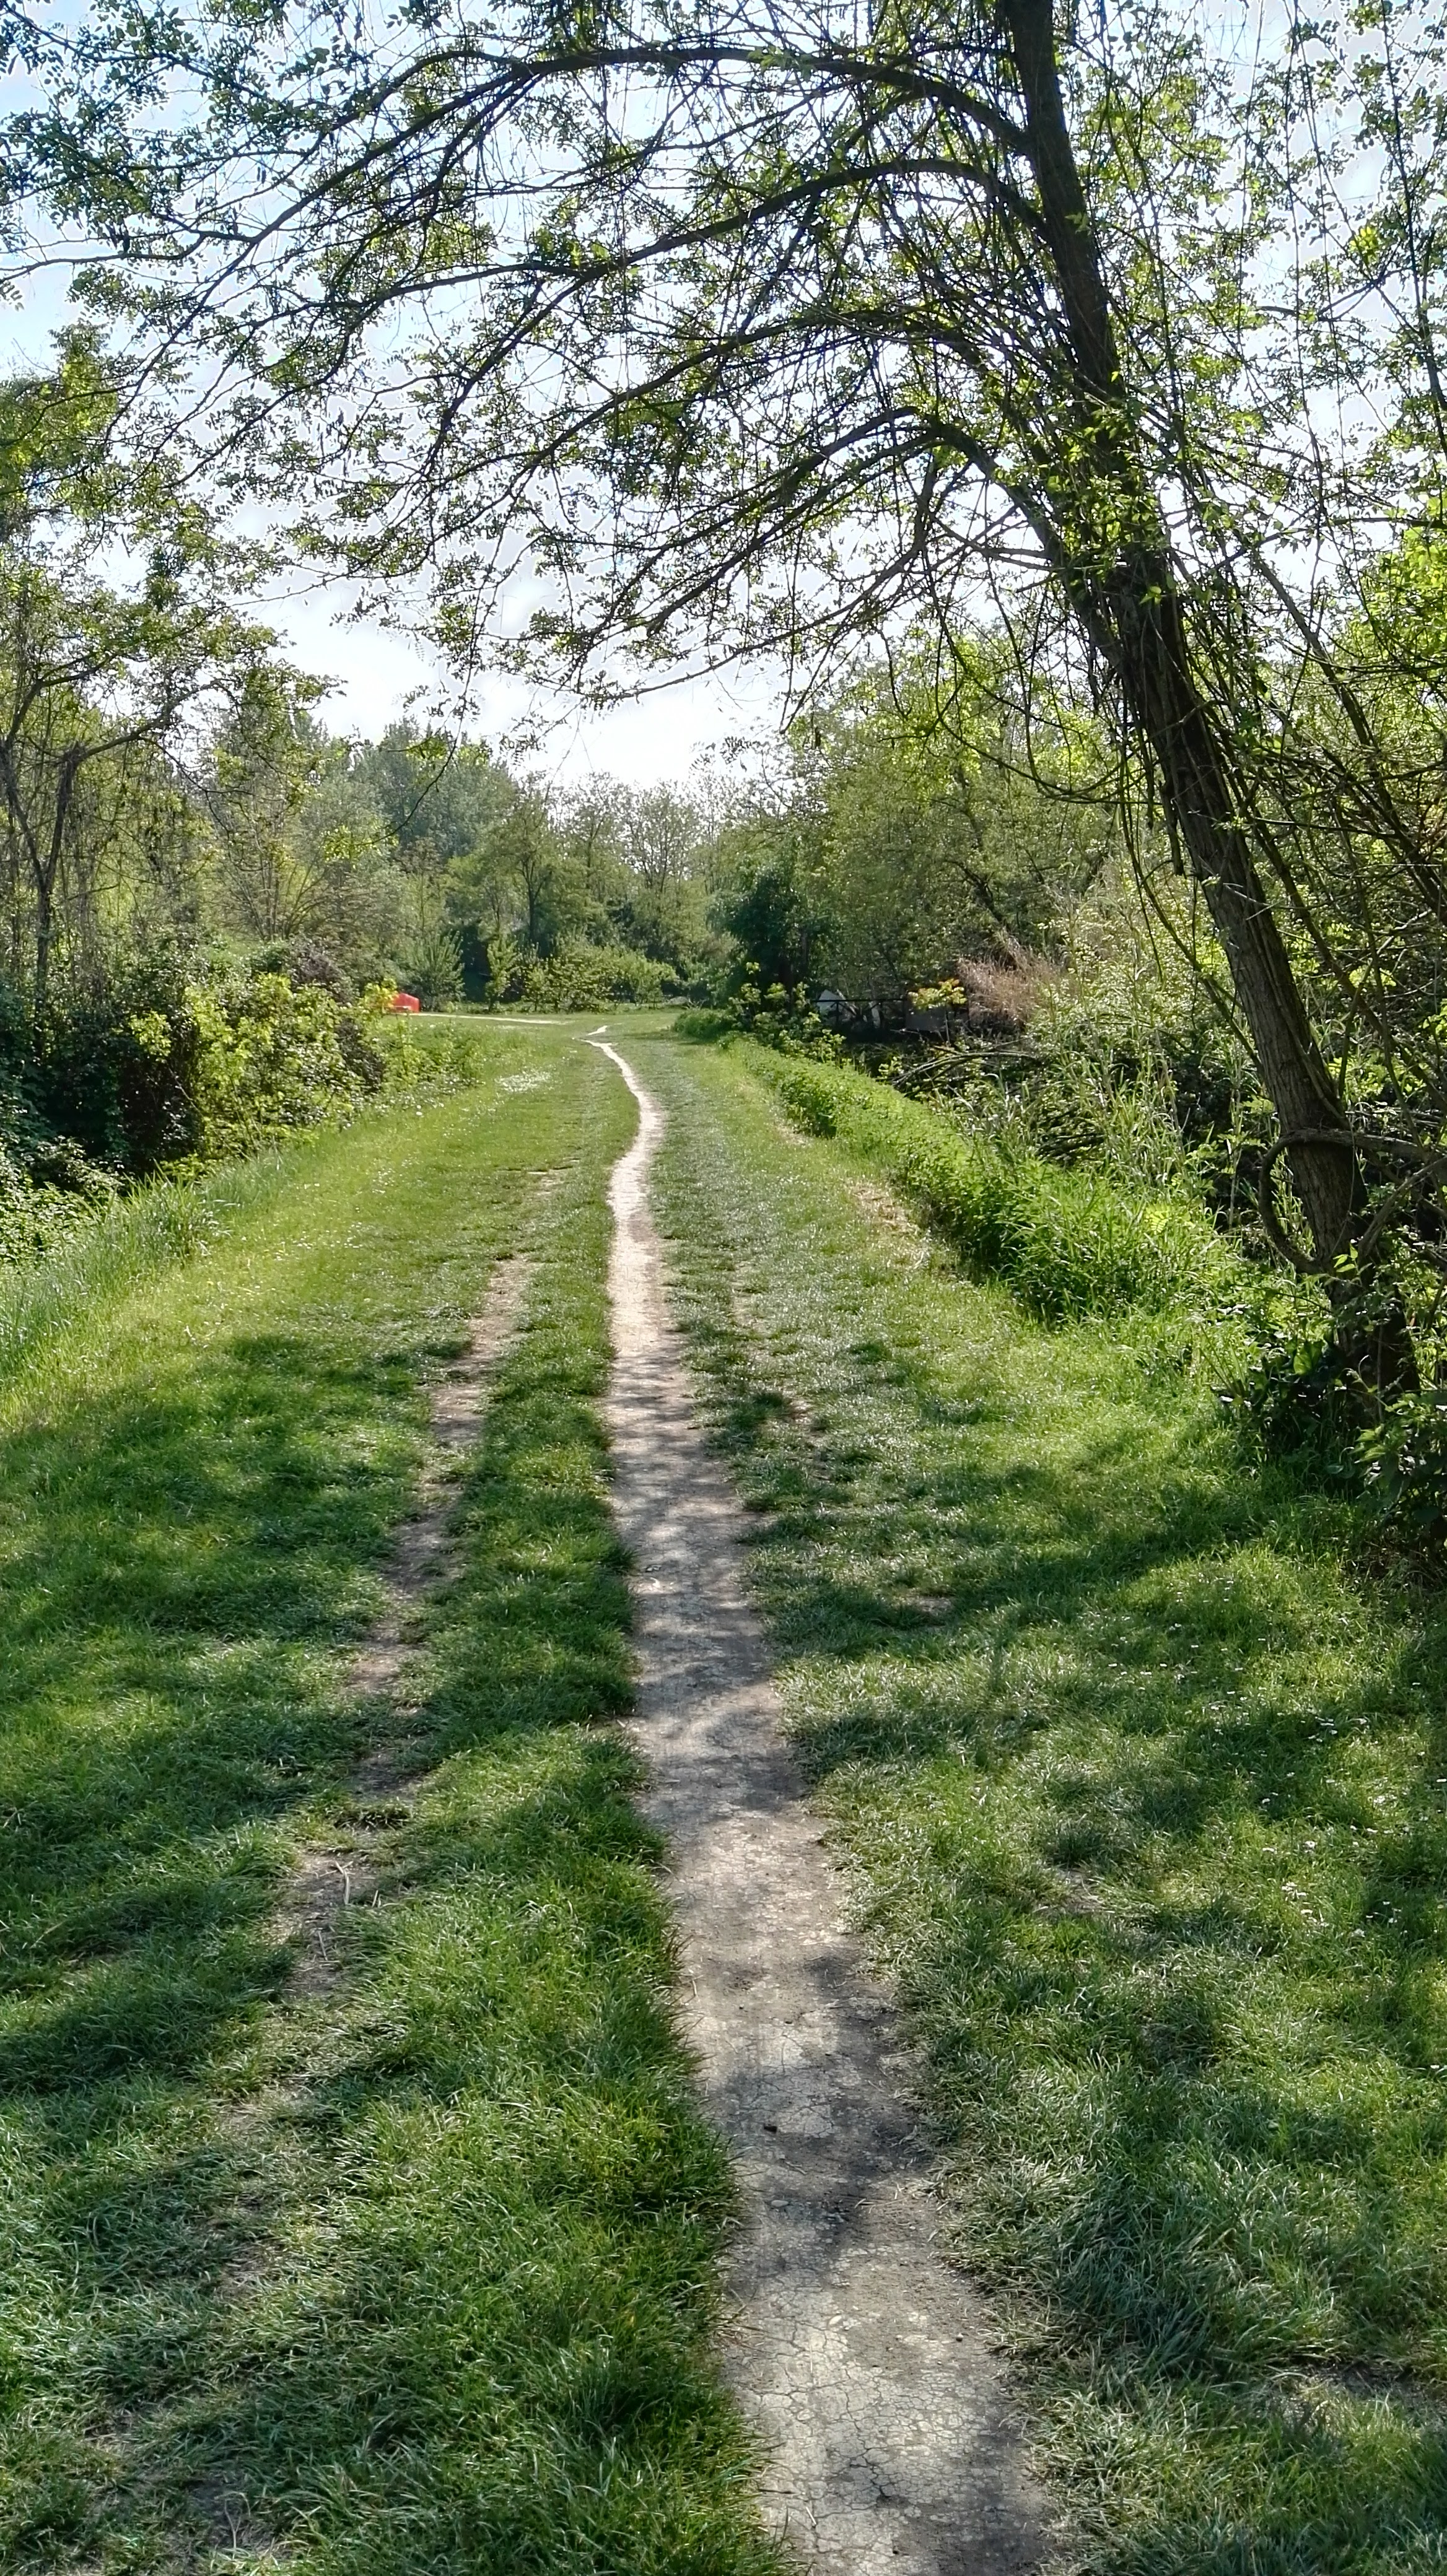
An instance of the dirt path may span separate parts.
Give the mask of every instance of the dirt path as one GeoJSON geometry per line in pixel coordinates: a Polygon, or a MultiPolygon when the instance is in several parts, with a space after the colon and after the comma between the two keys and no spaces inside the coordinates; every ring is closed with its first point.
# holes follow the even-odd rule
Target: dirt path
{"type": "Polygon", "coordinates": [[[911,2067],[856,1942],[843,1932],[841,1892],[781,1733],[762,1633],[745,1595],[734,1501],[696,1423],[679,1343],[665,1310],[659,1243],[647,1208],[646,1174],[663,1125],[660,1111],[621,1056],[604,1045],[640,1105],[640,1131],[612,1177],[614,1369],[610,1404],[617,1516],[633,1557],[640,1672],[638,1737],[652,1774],[646,1809],[668,1838],[685,1959],[685,2013],[708,2108],[733,2147],[747,2214],[731,2273],[730,2376],[767,2442],[766,2506],[812,2569],[862,2576],[1016,2576],[1043,2563],[1048,2512],[1025,2467],[1021,2429],[975,2295],[939,2258],[928,2160],[916,2133],[911,2067]]]}

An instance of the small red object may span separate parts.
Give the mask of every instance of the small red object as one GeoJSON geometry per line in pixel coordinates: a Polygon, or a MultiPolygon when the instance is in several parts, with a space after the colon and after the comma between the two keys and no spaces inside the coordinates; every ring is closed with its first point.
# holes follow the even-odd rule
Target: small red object
{"type": "Polygon", "coordinates": [[[419,998],[399,990],[394,996],[389,1006],[394,1012],[420,1012],[421,1006],[419,998]]]}

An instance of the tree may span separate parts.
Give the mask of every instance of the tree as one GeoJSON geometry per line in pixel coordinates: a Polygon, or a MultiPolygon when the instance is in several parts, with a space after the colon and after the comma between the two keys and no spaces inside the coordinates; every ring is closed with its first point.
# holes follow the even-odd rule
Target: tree
{"type": "Polygon", "coordinates": [[[801,998],[815,967],[820,942],[832,926],[825,904],[817,819],[802,809],[802,800],[781,799],[771,804],[761,797],[732,819],[720,836],[719,861],[723,879],[718,902],[719,920],[739,952],[734,980],[755,983],[763,996],[779,988],[793,1001],[801,998]]]}
{"type": "Polygon", "coordinates": [[[1112,813],[1091,790],[1107,765],[1097,729],[1036,691],[1035,704],[1020,702],[1013,671],[995,643],[960,637],[953,645],[950,690],[941,692],[930,652],[864,664],[793,727],[787,804],[813,818],[817,842],[816,870],[829,926],[817,946],[817,970],[852,995],[894,999],[972,957],[1057,951],[1069,914],[1118,842],[1112,813]]]}
{"type": "Polygon", "coordinates": [[[443,865],[470,859],[509,805],[512,789],[507,771],[494,761],[485,744],[426,732],[405,716],[388,727],[377,742],[361,747],[356,772],[385,819],[394,844],[402,851],[424,850],[443,865]]]}
{"type": "Polygon", "coordinates": [[[90,883],[97,843],[113,833],[127,801],[154,799],[156,756],[173,755],[269,655],[273,638],[234,606],[244,569],[237,549],[222,545],[200,508],[154,465],[126,482],[106,461],[120,395],[89,340],[79,336],[64,347],[52,378],[16,380],[0,390],[0,454],[4,468],[0,523],[0,785],[17,950],[22,902],[29,916],[29,981],[36,1020],[46,1014],[68,880],[90,883]],[[136,560],[135,576],[127,586],[99,577],[98,562],[127,546],[136,560]]]}
{"type": "Polygon", "coordinates": [[[586,905],[578,873],[539,781],[525,781],[513,787],[508,809],[494,822],[481,843],[472,882],[480,892],[486,889],[490,914],[488,936],[515,935],[530,956],[550,956],[562,938],[581,927],[586,905]]]}
{"type": "MultiPolygon", "coordinates": [[[[981,579],[1042,578],[1065,616],[1054,638],[1119,724],[1127,795],[1157,810],[1207,909],[1272,1101],[1318,1269],[1374,1242],[1375,1132],[1346,1096],[1352,983],[1315,898],[1301,812],[1352,861],[1372,743],[1346,779],[1300,722],[1303,672],[1333,664],[1319,566],[1339,585],[1438,472],[1443,440],[1420,150],[1387,115],[1386,15],[1302,30],[1246,92],[1191,31],[1148,6],[1057,24],[1050,0],[883,6],[865,28],[823,0],[641,0],[625,17],[507,6],[486,21],[440,0],[359,54],[323,10],[281,20],[269,55],[252,18],[157,19],[129,49],[94,48],[87,115],[29,122],[20,140],[63,211],[80,208],[148,279],[136,306],[149,330],[191,329],[251,385],[244,425],[294,472],[310,451],[318,546],[340,516],[352,564],[385,586],[426,563],[438,576],[438,632],[465,657],[492,621],[498,584],[523,562],[546,586],[529,634],[583,671],[619,637],[655,662],[685,640],[711,655],[779,647],[805,677],[833,643],[928,609],[943,640],[979,601],[981,579]],[[115,121],[180,77],[205,89],[201,122],[130,120],[124,188],[116,186],[115,121]],[[1333,380],[1385,433],[1328,442],[1318,388],[1333,380]],[[1384,179],[1369,209],[1350,155],[1388,134],[1384,179]],[[405,350],[388,379],[383,340],[405,350]]],[[[1440,41],[1423,18],[1414,42],[1430,70],[1440,41]]]]}

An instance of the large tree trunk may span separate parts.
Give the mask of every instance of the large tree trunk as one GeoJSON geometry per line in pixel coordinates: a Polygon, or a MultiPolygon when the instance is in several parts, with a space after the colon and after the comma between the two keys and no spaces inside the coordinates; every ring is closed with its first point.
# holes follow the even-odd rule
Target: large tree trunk
{"type": "Polygon", "coordinates": [[[1049,451],[1042,453],[1041,488],[1055,566],[1094,645],[1112,670],[1139,739],[1153,762],[1175,838],[1202,892],[1226,955],[1233,987],[1279,1121],[1317,1264],[1328,1270],[1350,1246],[1361,1187],[1349,1124],[1318,1044],[1258,868],[1216,713],[1204,699],[1193,672],[1184,608],[1159,507],[1131,427],[1104,273],[1064,109],[1056,52],[1052,0],[999,0],[1020,86],[1031,159],[1069,348],[1071,425],[1067,482],[1049,451]]]}
{"type": "Polygon", "coordinates": [[[1055,421],[1038,457],[1039,514],[1055,567],[1094,646],[1112,671],[1137,737],[1154,766],[1176,842],[1205,898],[1280,1128],[1316,1267],[1328,1281],[1342,1358],[1372,1401],[1417,1382],[1415,1359],[1400,1302],[1377,1292],[1370,1260],[1339,1269],[1360,1230],[1365,1191],[1349,1122],[1318,1042],[1257,862],[1249,797],[1219,712],[1204,696],[1194,671],[1185,606],[1160,507],[1131,417],[1102,262],[1064,109],[1055,42],[1053,0],[998,0],[1025,107],[1025,129],[1068,349],[1067,422],[1055,421]]]}
{"type": "Polygon", "coordinates": [[[1329,1268],[1350,1246],[1360,1199],[1357,1163],[1348,1120],[1316,1039],[1239,812],[1216,720],[1193,679],[1180,598],[1164,555],[1120,567],[1111,586],[1108,635],[1117,677],[1139,735],[1153,758],[1168,813],[1227,958],[1232,984],[1286,1143],[1288,1160],[1317,1263],[1329,1268]]]}

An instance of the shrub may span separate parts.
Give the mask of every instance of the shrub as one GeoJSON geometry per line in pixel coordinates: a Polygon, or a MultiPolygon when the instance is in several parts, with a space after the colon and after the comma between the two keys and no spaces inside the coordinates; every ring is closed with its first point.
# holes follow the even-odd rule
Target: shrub
{"type": "Polygon", "coordinates": [[[1222,1391],[1221,1400],[1255,1453],[1292,1461],[1315,1479],[1364,1501],[1375,1525],[1410,1545],[1438,1552],[1447,1536],[1447,1385],[1431,1384],[1383,1400],[1377,1388],[1358,1372],[1342,1345],[1324,1294],[1316,1282],[1273,1282],[1276,1314],[1255,1317],[1245,1361],[1222,1391]]]}
{"type": "Polygon", "coordinates": [[[777,984],[764,988],[747,980],[736,987],[725,1006],[729,1024],[780,1053],[833,1062],[844,1057],[844,1039],[828,1027],[802,993],[777,984]]]}
{"type": "Polygon", "coordinates": [[[307,1126],[379,1092],[385,1080],[386,1060],[374,1031],[374,1015],[364,1006],[343,1006],[318,984],[295,986],[283,975],[260,973],[239,983],[188,987],[187,1004],[198,1040],[188,1080],[196,1127],[196,1149],[206,1160],[245,1151],[288,1129],[307,1126]]]}
{"type": "Polygon", "coordinates": [[[390,988],[374,987],[362,999],[369,1013],[368,1034],[380,1051],[383,1065],[383,1089],[389,1097],[420,1099],[461,1088],[484,1077],[487,1054],[467,1029],[435,1023],[428,1024],[390,1012],[390,988]]]}
{"type": "Polygon", "coordinates": [[[204,980],[123,977],[69,998],[46,1025],[44,1055],[8,1057],[3,998],[0,994],[0,1265],[54,1252],[127,1186],[166,1164],[192,1166],[246,1153],[264,1142],[352,1111],[384,1090],[408,1098],[437,1094],[478,1078],[479,1052],[464,1032],[443,1030],[422,1045],[384,1016],[392,989],[376,987],[355,1003],[340,1001],[321,972],[304,979],[254,971],[204,980]],[[50,1123],[37,1101],[54,1117],[68,1118],[81,1135],[50,1123]],[[107,1164],[92,1158],[96,1144],[111,1148],[107,1164]]]}
{"type": "Polygon", "coordinates": [[[1368,1499],[1380,1522],[1418,1544],[1439,1548],[1447,1535],[1447,1388],[1435,1386],[1395,1398],[1380,1421],[1357,1434],[1356,1460],[1368,1499]]]}
{"type": "Polygon", "coordinates": [[[91,977],[55,1001],[34,1038],[22,1083],[40,1135],[59,1135],[74,1141],[91,1163],[116,1172],[143,1176],[161,1164],[197,1151],[199,1139],[194,1084],[200,1039],[188,976],[195,968],[179,949],[166,947],[124,960],[105,976],[91,977]]]}
{"type": "Polygon", "coordinates": [[[1180,956],[1143,948],[1138,924],[1112,899],[1093,922],[1085,921],[1076,962],[1064,973],[961,966],[969,991],[971,1028],[936,1053],[913,1056],[890,1072],[911,1097],[949,1097],[974,1126],[1068,1169],[1084,1164],[1110,1174],[1130,1190],[1196,1197],[1228,1225],[1253,1222],[1254,1189],[1241,1181],[1260,1142],[1274,1130],[1249,1060],[1180,956]]]}
{"type": "Polygon", "coordinates": [[[550,959],[530,961],[521,971],[519,997],[525,1007],[566,1011],[596,1010],[616,1002],[655,1004],[681,990],[674,969],[636,950],[569,940],[550,959]]]}
{"type": "Polygon", "coordinates": [[[880,1168],[930,1227],[945,1239],[974,1273],[1004,1279],[1035,1314],[1052,1321],[1139,1306],[1156,1308],[1182,1297],[1221,1296],[1232,1259],[1203,1214],[1180,1199],[1127,1193],[1118,1185],[1081,1171],[1065,1172],[1036,1157],[962,1132],[950,1119],[848,1069],[795,1058],[762,1058],[760,1067],[797,1124],[818,1135],[839,1136],[880,1168]]]}
{"type": "MultiPolygon", "coordinates": [[[[110,1205],[116,1194],[116,1183],[75,1157],[66,1180],[36,1180],[4,1147],[0,1147],[0,1262],[9,1263],[52,1252],[100,1208],[110,1205]]],[[[63,1150],[56,1159],[64,1163],[63,1150]]]]}

